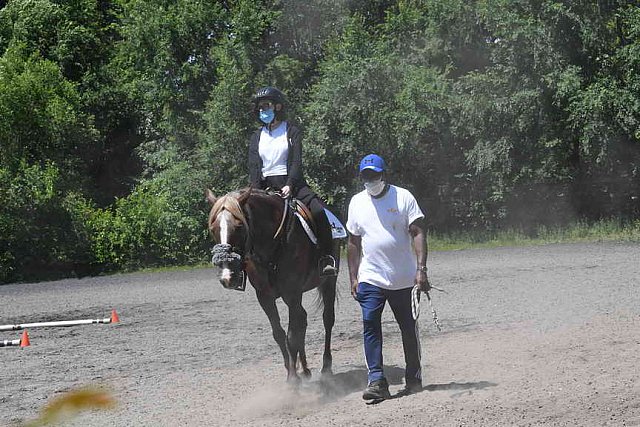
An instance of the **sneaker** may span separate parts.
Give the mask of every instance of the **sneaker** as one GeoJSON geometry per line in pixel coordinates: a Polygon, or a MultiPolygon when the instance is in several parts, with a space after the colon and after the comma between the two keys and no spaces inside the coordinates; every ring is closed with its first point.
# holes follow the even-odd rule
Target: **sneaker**
{"type": "Polygon", "coordinates": [[[325,276],[337,276],[337,270],[335,266],[336,262],[332,255],[326,255],[319,258],[318,267],[320,272],[320,276],[324,277],[325,276]]]}
{"type": "Polygon", "coordinates": [[[369,383],[367,387],[364,391],[362,396],[364,400],[381,400],[388,399],[391,397],[386,379],[381,379],[369,383]]]}

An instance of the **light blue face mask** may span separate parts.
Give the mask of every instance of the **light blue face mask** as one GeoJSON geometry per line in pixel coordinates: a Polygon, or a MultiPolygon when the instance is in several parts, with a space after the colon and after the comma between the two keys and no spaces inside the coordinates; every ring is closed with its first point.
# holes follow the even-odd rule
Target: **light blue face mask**
{"type": "Polygon", "coordinates": [[[262,122],[266,124],[270,124],[274,119],[275,118],[275,114],[273,110],[273,108],[268,108],[270,109],[260,110],[259,114],[259,118],[262,122]]]}

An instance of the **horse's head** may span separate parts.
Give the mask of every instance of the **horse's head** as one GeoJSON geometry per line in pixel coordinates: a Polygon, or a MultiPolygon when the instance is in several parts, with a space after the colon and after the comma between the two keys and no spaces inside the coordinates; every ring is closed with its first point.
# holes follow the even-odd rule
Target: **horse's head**
{"type": "Polygon", "coordinates": [[[249,235],[249,228],[243,207],[251,192],[250,190],[242,192],[232,192],[218,198],[208,189],[206,193],[207,199],[211,205],[208,221],[208,228],[215,242],[212,263],[221,268],[220,282],[225,288],[243,290],[246,283],[246,278],[243,268],[243,258],[248,248],[246,247],[249,235]]]}

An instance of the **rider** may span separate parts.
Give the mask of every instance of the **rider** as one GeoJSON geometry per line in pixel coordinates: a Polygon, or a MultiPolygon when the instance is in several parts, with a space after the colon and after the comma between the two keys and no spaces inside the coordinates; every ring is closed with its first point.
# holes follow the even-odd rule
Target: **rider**
{"type": "Polygon", "coordinates": [[[292,196],[304,203],[311,211],[316,227],[320,257],[318,263],[320,274],[324,276],[337,274],[335,260],[332,255],[333,249],[332,231],[320,198],[310,189],[303,176],[302,155],[302,133],[298,127],[285,120],[285,110],[286,102],[285,95],[276,87],[263,87],[258,90],[253,98],[253,109],[262,125],[250,138],[248,158],[249,179],[252,187],[262,189],[271,188],[279,190],[284,197],[292,196]]]}

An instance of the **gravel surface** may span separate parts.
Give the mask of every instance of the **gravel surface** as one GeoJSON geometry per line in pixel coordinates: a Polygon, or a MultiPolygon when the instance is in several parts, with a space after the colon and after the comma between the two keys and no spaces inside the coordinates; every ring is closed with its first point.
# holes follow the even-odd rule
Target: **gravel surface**
{"type": "MultiPolygon", "coordinates": [[[[420,320],[425,391],[367,406],[360,397],[366,382],[359,308],[349,295],[346,269],[340,272],[336,327],[333,334],[334,376],[320,378],[323,333],[320,313],[314,309],[315,291],[304,296],[309,315],[306,351],[314,377],[297,388],[285,384],[285,370],[266,317],[259,307],[252,288],[243,293],[225,290],[218,284],[215,269],[130,274],[42,283],[0,286],[0,324],[107,317],[114,307],[122,320],[119,324],[30,329],[31,346],[25,349],[1,348],[0,425],[15,426],[35,418],[47,402],[67,391],[88,385],[107,386],[118,403],[116,409],[83,413],[64,424],[72,426],[346,426],[428,425],[449,426],[640,426],[640,290],[640,243],[593,243],[430,253],[429,268],[431,281],[449,293],[432,293],[443,331],[437,332],[425,302],[420,320]]],[[[403,357],[398,329],[388,308],[383,316],[385,366],[393,395],[403,387],[403,357]]],[[[0,332],[0,339],[17,339],[20,332],[0,332]]],[[[283,304],[279,304],[284,325],[288,319],[283,304]]]]}

